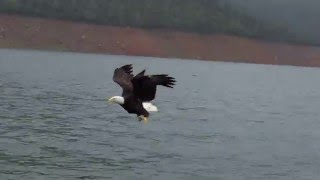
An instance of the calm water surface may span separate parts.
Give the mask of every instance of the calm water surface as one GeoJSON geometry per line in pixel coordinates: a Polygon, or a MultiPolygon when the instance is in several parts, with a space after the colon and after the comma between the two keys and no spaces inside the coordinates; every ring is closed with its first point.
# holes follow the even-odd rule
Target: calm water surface
{"type": "Polygon", "coordinates": [[[262,180],[284,179],[315,180],[320,178],[320,69],[284,66],[275,66],[172,60],[150,58],[27,51],[0,50],[0,179],[173,179],[262,180]],[[114,68],[127,63],[133,63],[135,73],[147,67],[147,73],[168,73],[176,78],[178,83],[175,89],[160,87],[155,102],[161,112],[152,114],[149,124],[138,122],[136,116],[127,114],[120,106],[107,104],[105,98],[122,93],[120,87],[111,80],[114,68]]]}

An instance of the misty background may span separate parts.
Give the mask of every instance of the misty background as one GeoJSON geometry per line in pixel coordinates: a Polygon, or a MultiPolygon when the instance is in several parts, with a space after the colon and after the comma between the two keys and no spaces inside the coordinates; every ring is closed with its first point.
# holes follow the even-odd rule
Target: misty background
{"type": "Polygon", "coordinates": [[[245,11],[261,20],[268,22],[274,22],[280,24],[289,28],[290,32],[294,32],[298,40],[304,40],[318,44],[320,44],[320,0],[257,0],[222,0],[232,5],[232,6],[241,8],[245,11]]]}

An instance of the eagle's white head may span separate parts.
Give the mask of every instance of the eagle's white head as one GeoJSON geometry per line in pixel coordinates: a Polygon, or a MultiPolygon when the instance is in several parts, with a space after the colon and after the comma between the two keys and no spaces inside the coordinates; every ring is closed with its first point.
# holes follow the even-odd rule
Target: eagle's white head
{"type": "Polygon", "coordinates": [[[124,105],[124,98],[121,96],[114,96],[110,98],[107,100],[111,103],[114,103],[122,105],[123,103],[124,105]]]}

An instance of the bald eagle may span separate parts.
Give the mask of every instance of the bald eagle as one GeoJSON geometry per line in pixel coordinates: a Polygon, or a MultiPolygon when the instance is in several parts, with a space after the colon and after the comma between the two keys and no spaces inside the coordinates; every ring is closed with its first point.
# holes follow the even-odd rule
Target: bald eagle
{"type": "Polygon", "coordinates": [[[132,73],[132,64],[128,64],[114,70],[113,81],[120,85],[122,88],[122,96],[114,96],[108,99],[109,102],[118,104],[122,106],[128,113],[137,115],[140,121],[148,122],[149,112],[158,111],[157,107],[150,103],[155,97],[156,93],[157,85],[161,85],[172,89],[176,82],[174,78],[167,75],[168,74],[150,75],[145,75],[145,70],[141,71],[141,72],[134,76],[132,73]]]}

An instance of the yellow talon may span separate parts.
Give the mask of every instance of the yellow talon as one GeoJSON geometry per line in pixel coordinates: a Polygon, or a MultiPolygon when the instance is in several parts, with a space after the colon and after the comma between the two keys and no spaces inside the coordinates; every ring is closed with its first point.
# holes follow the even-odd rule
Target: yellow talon
{"type": "Polygon", "coordinates": [[[138,116],[141,122],[142,119],[144,123],[148,123],[148,117],[146,117],[142,115],[140,116],[138,116]]]}
{"type": "Polygon", "coordinates": [[[148,123],[148,118],[146,117],[144,117],[143,120],[145,124],[148,123]]]}

